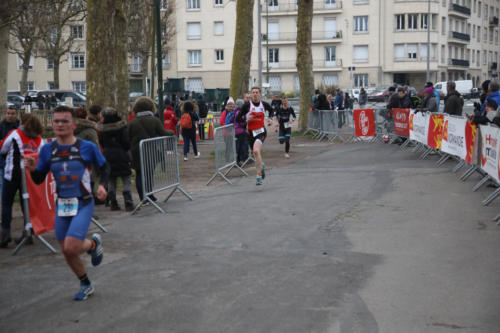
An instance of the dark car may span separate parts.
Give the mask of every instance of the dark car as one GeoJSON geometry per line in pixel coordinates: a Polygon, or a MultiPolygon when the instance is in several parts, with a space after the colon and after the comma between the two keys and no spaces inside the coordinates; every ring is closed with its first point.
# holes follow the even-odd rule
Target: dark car
{"type": "Polygon", "coordinates": [[[8,94],[7,97],[7,101],[13,104],[16,109],[19,110],[23,109],[25,108],[24,97],[17,95],[8,94]]]}
{"type": "Polygon", "coordinates": [[[367,100],[370,102],[387,102],[389,98],[390,94],[388,89],[390,88],[388,87],[384,88],[377,88],[367,96],[367,100]]]}
{"type": "Polygon", "coordinates": [[[38,93],[40,93],[44,96],[52,96],[52,94],[55,94],[56,98],[58,99],[59,103],[64,103],[66,100],[66,98],[72,98],[74,108],[75,107],[86,107],[86,96],[78,92],[69,90],[45,90],[38,93]]]}

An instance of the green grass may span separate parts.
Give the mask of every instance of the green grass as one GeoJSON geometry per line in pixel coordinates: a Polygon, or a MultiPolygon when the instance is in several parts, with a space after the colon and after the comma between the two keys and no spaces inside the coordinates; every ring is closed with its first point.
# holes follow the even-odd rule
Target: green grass
{"type": "Polygon", "coordinates": [[[301,137],[312,138],[314,134],[313,132],[308,132],[308,133],[304,135],[304,131],[293,131],[292,133],[292,137],[301,137]]]}

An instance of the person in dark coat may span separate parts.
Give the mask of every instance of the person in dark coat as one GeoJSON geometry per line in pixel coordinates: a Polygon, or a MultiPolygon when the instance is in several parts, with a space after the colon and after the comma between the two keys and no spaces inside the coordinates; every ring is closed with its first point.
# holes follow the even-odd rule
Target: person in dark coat
{"type": "MultiPolygon", "coordinates": [[[[208,114],[208,108],[207,103],[203,100],[203,96],[202,95],[198,95],[197,100],[198,112],[200,120],[205,120],[208,114]]],[[[199,130],[200,140],[205,140],[205,123],[200,123],[199,126],[199,130]]]]}
{"type": "Polygon", "coordinates": [[[447,81],[447,94],[445,98],[445,104],[443,112],[448,114],[453,115],[461,116],[463,108],[464,102],[462,97],[459,92],[456,91],[456,85],[454,81],[447,81]]]}
{"type": "Polygon", "coordinates": [[[128,136],[127,121],[121,119],[115,108],[108,107],[103,109],[102,113],[103,119],[103,123],[98,124],[99,138],[100,145],[103,149],[103,153],[110,166],[110,176],[108,186],[108,195],[110,203],[110,210],[116,211],[121,209],[116,199],[117,185],[117,179],[121,177],[123,185],[123,197],[126,211],[132,211],[134,208],[131,192],[131,174],[130,141],[128,136]]]}
{"type": "Polygon", "coordinates": [[[328,102],[325,94],[319,94],[317,98],[315,107],[319,110],[329,110],[331,109],[331,105],[328,102]]]}
{"type": "Polygon", "coordinates": [[[411,107],[411,103],[410,92],[406,89],[404,87],[400,87],[396,90],[398,91],[398,96],[400,100],[399,103],[399,107],[402,108],[409,108],[411,107]]]}
{"type": "MultiPolygon", "coordinates": [[[[156,109],[154,102],[149,98],[144,96],[137,99],[133,107],[135,115],[134,119],[129,123],[128,130],[131,145],[132,167],[136,173],[135,183],[141,201],[144,201],[144,194],[142,186],[142,181],[141,174],[142,172],[140,160],[139,144],[141,140],[162,136],[173,136],[174,132],[170,130],[165,130],[160,120],[154,116],[156,109]]],[[[156,201],[156,197],[150,196],[151,200],[156,201]]],[[[153,185],[151,184],[145,184],[148,187],[153,185]]],[[[145,188],[148,192],[151,189],[145,188]]]]}
{"type": "MultiPolygon", "coordinates": [[[[20,124],[18,117],[18,111],[14,107],[8,108],[5,114],[5,118],[0,124],[0,141],[6,137],[9,132],[18,128],[20,124]]],[[[5,165],[5,161],[6,155],[0,155],[0,192],[1,194],[3,183],[4,169],[5,165]]]]}

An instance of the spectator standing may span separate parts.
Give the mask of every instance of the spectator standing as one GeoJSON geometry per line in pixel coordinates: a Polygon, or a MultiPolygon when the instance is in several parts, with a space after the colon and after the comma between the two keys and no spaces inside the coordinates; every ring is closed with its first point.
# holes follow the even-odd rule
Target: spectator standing
{"type": "Polygon", "coordinates": [[[364,88],[362,87],[360,90],[360,92],[358,102],[360,107],[363,108],[364,108],[367,102],[367,94],[364,88]]]}
{"type": "Polygon", "coordinates": [[[440,102],[440,92],[434,88],[433,84],[432,82],[428,82],[425,84],[425,88],[429,88],[429,87],[433,89],[433,94],[434,94],[437,107],[437,110],[439,110],[440,102]]]}
{"type": "Polygon", "coordinates": [[[400,106],[400,98],[398,94],[396,92],[396,88],[393,86],[392,86],[388,88],[389,96],[387,107],[387,108],[389,111],[389,118],[392,118],[392,109],[395,108],[399,108],[400,106]]]}
{"type": "MultiPolygon", "coordinates": [[[[131,147],[132,163],[132,167],[135,171],[135,177],[136,189],[142,202],[144,199],[144,194],[142,184],[139,144],[141,140],[162,136],[173,136],[174,132],[170,130],[165,130],[160,120],[154,116],[156,109],[154,102],[149,98],[144,96],[138,98],[134,104],[133,109],[135,116],[128,126],[128,131],[131,147]]],[[[145,184],[148,191],[151,184],[145,184]]],[[[151,195],[151,200],[156,201],[155,197],[151,195]]]]}
{"type": "Polygon", "coordinates": [[[89,109],[88,117],[87,119],[95,123],[99,123],[100,121],[101,114],[102,108],[100,105],[94,104],[95,105],[91,105],[89,109]]]}
{"type": "Polygon", "coordinates": [[[396,90],[398,91],[398,96],[400,100],[399,105],[400,108],[409,108],[411,107],[411,103],[410,92],[406,89],[402,87],[400,87],[396,90]]]}
{"type": "Polygon", "coordinates": [[[343,108],[344,110],[348,110],[352,109],[353,105],[353,99],[351,98],[350,97],[348,92],[346,92],[345,94],[344,92],[343,108]]]}
{"type": "Polygon", "coordinates": [[[117,179],[121,178],[123,186],[123,197],[126,211],[132,211],[134,208],[131,192],[131,175],[130,142],[127,129],[127,121],[121,119],[115,108],[107,107],[102,111],[103,123],[98,125],[99,133],[99,141],[103,150],[103,154],[110,167],[110,176],[108,186],[108,194],[111,211],[121,210],[116,198],[117,192],[117,179]]]}
{"type": "MultiPolygon", "coordinates": [[[[221,113],[220,123],[222,126],[229,125],[233,124],[234,127],[236,111],[234,99],[230,96],[227,101],[225,110],[221,113]]],[[[233,144],[232,132],[224,130],[223,134],[226,147],[225,153],[226,161],[231,161],[232,159],[230,155],[233,149],[226,149],[233,144]]]]}
{"type": "Polygon", "coordinates": [[[77,126],[74,132],[75,136],[84,140],[89,141],[99,146],[99,141],[97,133],[97,123],[93,121],[88,119],[88,115],[86,110],[82,108],[74,109],[77,119],[77,126]]]}
{"type": "MultiPolygon", "coordinates": [[[[0,239],[0,248],[6,248],[11,240],[11,234],[12,208],[17,191],[19,191],[19,197],[21,206],[24,212],[22,192],[22,172],[24,172],[24,164],[22,158],[25,153],[37,153],[42,140],[41,135],[43,132],[43,126],[37,117],[31,114],[25,114],[22,118],[19,128],[10,132],[0,143],[0,154],[7,154],[5,168],[2,191],[2,231],[0,239]]],[[[32,245],[32,238],[28,237],[27,243],[32,245]]],[[[23,234],[17,241],[23,238],[26,234],[23,227],[23,234]]]]}
{"type": "Polygon", "coordinates": [[[188,160],[187,156],[189,152],[190,142],[192,143],[194,155],[195,158],[199,158],[200,154],[197,149],[196,140],[196,126],[199,119],[197,114],[195,110],[195,105],[190,101],[185,101],[181,106],[182,114],[180,123],[182,131],[182,135],[184,140],[184,148],[183,152],[184,154],[184,161],[188,160]]]}
{"type": "Polygon", "coordinates": [[[247,124],[245,115],[243,116],[241,122],[236,121],[236,120],[241,109],[245,102],[241,99],[237,99],[236,104],[236,109],[234,125],[235,130],[236,144],[237,162],[239,166],[248,159],[248,155],[249,149],[246,130],[247,124]]]}
{"type": "Polygon", "coordinates": [[[330,110],[332,109],[332,105],[329,103],[325,94],[319,94],[317,99],[316,102],[316,106],[315,104],[316,109],[321,110],[330,110]]]}
{"type": "Polygon", "coordinates": [[[199,124],[199,132],[200,138],[201,140],[205,140],[205,125],[204,121],[207,117],[208,113],[208,108],[207,103],[203,100],[203,96],[202,95],[198,95],[197,102],[198,109],[199,119],[203,121],[199,124]]]}
{"type": "MultiPolygon", "coordinates": [[[[268,118],[272,119],[281,106],[282,104],[282,102],[279,94],[275,94],[273,95],[273,99],[271,102],[272,114],[270,114],[269,113],[268,118]]],[[[276,133],[277,131],[278,133],[278,125],[276,125],[274,129],[276,133]]]]}
{"type": "Polygon", "coordinates": [[[43,95],[41,93],[37,93],[37,95],[35,99],[35,101],[39,110],[43,110],[44,108],[45,103],[45,99],[43,95]]]}
{"type": "Polygon", "coordinates": [[[464,105],[464,101],[461,95],[456,90],[456,85],[454,81],[447,81],[447,95],[444,101],[444,113],[460,116],[462,115],[463,105],[464,105]]]}
{"type": "Polygon", "coordinates": [[[343,107],[343,96],[342,92],[338,87],[337,90],[337,95],[335,96],[334,103],[334,107],[333,109],[341,110],[343,107]]]}
{"type": "Polygon", "coordinates": [[[164,126],[165,130],[170,130],[174,132],[174,135],[177,135],[177,127],[178,119],[175,114],[174,109],[169,100],[167,98],[166,103],[167,101],[166,106],[164,113],[164,126]]]}
{"type": "Polygon", "coordinates": [[[438,106],[434,92],[434,88],[432,87],[426,87],[424,91],[424,98],[422,104],[421,111],[428,111],[433,113],[438,112],[438,106]]]}
{"type": "MultiPolygon", "coordinates": [[[[18,119],[18,111],[14,108],[8,108],[6,112],[4,120],[0,124],[0,141],[4,139],[11,131],[17,129],[20,123],[18,119]]],[[[0,194],[2,189],[3,184],[4,172],[6,154],[0,154],[0,194]]]]}

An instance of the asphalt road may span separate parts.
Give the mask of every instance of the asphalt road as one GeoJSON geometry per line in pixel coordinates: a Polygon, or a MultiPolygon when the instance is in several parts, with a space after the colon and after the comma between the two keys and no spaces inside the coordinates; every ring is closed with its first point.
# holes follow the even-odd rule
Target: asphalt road
{"type": "Polygon", "coordinates": [[[255,332],[390,332],[500,332],[500,294],[498,290],[500,283],[500,229],[490,219],[500,211],[498,200],[489,207],[482,207],[479,202],[493,190],[485,187],[474,193],[470,190],[478,176],[464,183],[451,173],[452,161],[439,168],[435,167],[435,157],[422,161],[409,152],[400,152],[397,145],[359,143],[347,145],[331,145],[321,154],[285,167],[269,170],[263,186],[256,187],[254,177],[235,179],[235,185],[212,187],[195,195],[194,203],[176,195],[166,206],[168,214],[163,216],[146,206],[138,215],[108,223],[109,233],[103,236],[105,255],[102,265],[87,272],[95,285],[96,293],[85,302],[71,301],[78,283],[59,255],[49,255],[39,243],[22,251],[16,258],[0,251],[0,332],[255,332]]]}

